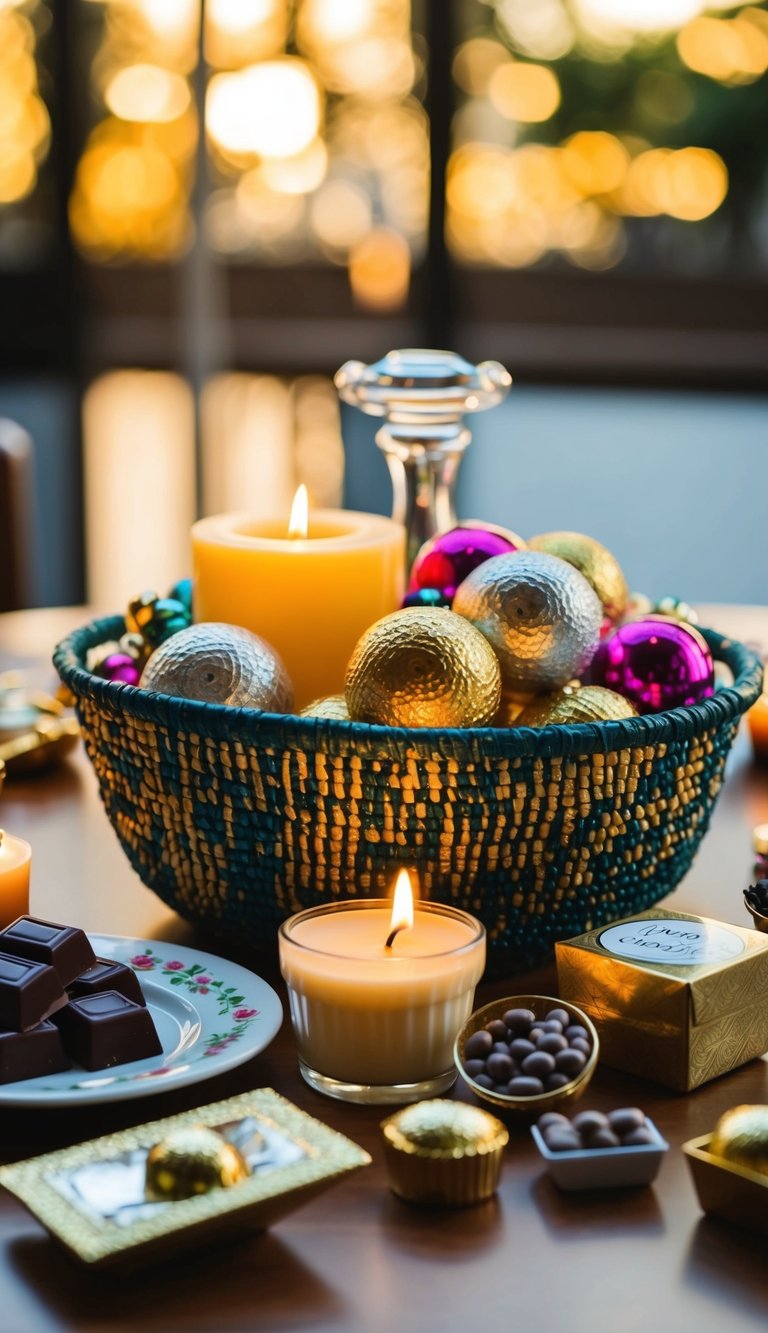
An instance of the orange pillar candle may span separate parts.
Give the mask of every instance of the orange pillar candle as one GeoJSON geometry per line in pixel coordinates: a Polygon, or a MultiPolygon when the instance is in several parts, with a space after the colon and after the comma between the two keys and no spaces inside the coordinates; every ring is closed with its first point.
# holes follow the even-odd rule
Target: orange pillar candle
{"type": "Polygon", "coordinates": [[[358,638],[374,621],[399,608],[404,588],[405,533],[402,525],[379,515],[341,510],[319,510],[310,513],[304,535],[289,535],[289,519],[256,520],[239,513],[201,519],[192,529],[195,621],[222,622],[245,627],[266,639],[282,656],[293,682],[297,710],[319,697],[343,691],[345,670],[358,638]]]}
{"type": "Polygon", "coordinates": [[[398,926],[396,905],[377,899],[348,900],[306,910],[284,922],[279,933],[280,969],[287,984],[302,1076],[317,1090],[342,1099],[371,1103],[404,1102],[438,1094],[455,1081],[454,1041],[471,1011],[475,988],[485,966],[485,929],[475,918],[457,909],[428,902],[410,902],[410,924],[398,926]]]}
{"type": "Polygon", "coordinates": [[[29,913],[29,888],[31,857],[31,846],[22,839],[7,834],[0,830],[0,928],[4,928],[20,916],[29,913]]]}

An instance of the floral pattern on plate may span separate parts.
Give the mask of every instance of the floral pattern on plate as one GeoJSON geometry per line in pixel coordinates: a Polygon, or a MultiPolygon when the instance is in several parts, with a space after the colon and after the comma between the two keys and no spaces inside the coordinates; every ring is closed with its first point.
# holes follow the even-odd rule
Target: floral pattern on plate
{"type": "Polygon", "coordinates": [[[266,982],[246,969],[227,960],[189,948],[178,948],[153,941],[90,935],[97,956],[128,964],[137,973],[164,1050],[159,1064],[157,1057],[92,1072],[74,1068],[63,1073],[0,1086],[0,1105],[66,1105],[128,1099],[194,1083],[231,1069],[265,1049],[283,1021],[280,999],[266,982]]]}

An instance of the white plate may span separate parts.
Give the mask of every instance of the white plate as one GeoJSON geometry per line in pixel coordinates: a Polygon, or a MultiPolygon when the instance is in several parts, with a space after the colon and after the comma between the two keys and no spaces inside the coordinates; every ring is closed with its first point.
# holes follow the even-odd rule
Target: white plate
{"type": "Polygon", "coordinates": [[[276,992],[254,973],[221,958],[183,946],[115,936],[88,935],[97,956],[131,965],[138,977],[162,1045],[162,1055],[90,1073],[76,1066],[64,1072],[0,1086],[0,1106],[61,1106],[116,1101],[148,1096],[211,1078],[250,1059],[268,1045],[282,1024],[282,1007],[276,992]]]}

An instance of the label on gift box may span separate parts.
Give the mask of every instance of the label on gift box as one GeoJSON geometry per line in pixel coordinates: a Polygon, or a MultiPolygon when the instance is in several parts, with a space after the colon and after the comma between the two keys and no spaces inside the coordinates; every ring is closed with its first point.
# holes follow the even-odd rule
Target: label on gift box
{"type": "Polygon", "coordinates": [[[721,964],[742,954],[747,945],[737,933],[717,923],[659,917],[653,920],[643,919],[626,921],[608,928],[598,935],[597,943],[602,948],[618,956],[652,965],[659,964],[684,967],[721,964]]]}

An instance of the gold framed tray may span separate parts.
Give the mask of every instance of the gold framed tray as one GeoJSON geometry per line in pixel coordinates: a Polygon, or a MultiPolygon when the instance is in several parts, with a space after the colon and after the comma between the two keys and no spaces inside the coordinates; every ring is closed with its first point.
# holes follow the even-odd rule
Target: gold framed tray
{"type": "Polygon", "coordinates": [[[20,1200],[73,1257],[93,1268],[143,1263],[228,1233],[267,1227],[347,1174],[372,1161],[362,1148],[297,1108],[268,1087],[1,1168],[0,1183],[20,1200]],[[202,1128],[213,1130],[244,1159],[250,1173],[235,1183],[180,1198],[159,1198],[147,1188],[147,1158],[156,1145],[170,1142],[180,1131],[202,1128]]]}
{"type": "Polygon", "coordinates": [[[761,1174],[711,1153],[708,1148],[713,1138],[712,1133],[687,1141],[683,1146],[702,1210],[738,1227],[768,1235],[768,1175],[761,1174]]]}

